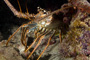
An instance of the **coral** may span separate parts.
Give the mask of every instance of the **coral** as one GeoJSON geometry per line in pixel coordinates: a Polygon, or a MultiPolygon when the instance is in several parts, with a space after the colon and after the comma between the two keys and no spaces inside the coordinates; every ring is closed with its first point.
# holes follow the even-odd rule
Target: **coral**
{"type": "Polygon", "coordinates": [[[65,57],[69,57],[67,58],[71,57],[74,57],[75,60],[88,60],[89,59],[88,56],[90,53],[90,48],[89,50],[90,42],[90,22],[89,24],[90,19],[88,18],[90,18],[89,13],[88,9],[89,10],[88,6],[89,8],[90,3],[86,0],[78,0],[80,1],[76,0],[71,0],[69,1],[71,5],[75,6],[75,9],[77,9],[77,13],[73,16],[72,15],[72,19],[70,23],[71,23],[69,26],[69,30],[68,30],[66,35],[65,36],[62,40],[62,43],[60,45],[60,54],[65,57]],[[82,11],[81,9],[82,7],[82,11]],[[89,4],[86,4],[87,3],[89,4]]]}
{"type": "MultiPolygon", "coordinates": [[[[16,49],[18,49],[20,54],[25,54],[25,58],[28,54],[28,52],[27,51],[29,51],[30,53],[28,57],[29,60],[29,58],[32,59],[36,59],[37,55],[39,55],[38,59],[37,60],[41,57],[41,60],[43,56],[48,56],[52,55],[51,56],[50,60],[52,60],[52,56],[56,54],[61,58],[62,56],[62,60],[69,58],[72,58],[74,60],[86,60],[90,59],[90,58],[87,57],[90,55],[90,14],[89,16],[90,12],[90,3],[86,0],[68,0],[68,3],[67,4],[63,4],[60,9],[53,11],[54,12],[49,11],[45,11],[45,10],[40,8],[38,9],[38,13],[36,15],[34,14],[23,13],[17,11],[8,0],[4,0],[13,13],[18,17],[21,18],[29,19],[30,20],[29,23],[21,25],[14,34],[11,35],[11,38],[10,36],[7,43],[8,45],[8,43],[13,36],[15,37],[15,33],[17,33],[21,27],[22,31],[21,40],[22,45],[23,43],[23,46],[17,43],[16,43],[15,47],[19,47],[16,49]],[[35,41],[28,44],[32,44],[29,46],[27,43],[29,39],[28,40],[27,35],[29,38],[29,33],[30,35],[30,36],[34,38],[35,39],[31,39],[35,41]],[[24,53],[24,49],[25,50],[27,53],[24,53]],[[56,52],[54,52],[55,50],[53,49],[56,49],[56,52]],[[49,47],[49,48],[46,47],[50,46],[49,47]],[[31,50],[32,50],[33,50],[32,53],[31,50]],[[44,52],[45,50],[45,53],[42,53],[44,52]],[[42,50],[43,52],[41,53],[42,50]],[[51,39],[52,37],[52,41],[51,39]],[[33,48],[31,49],[29,48],[33,48]],[[41,56],[42,54],[42,57],[41,56]],[[30,49],[30,51],[29,50],[30,49]]],[[[11,44],[12,46],[14,45],[12,44],[11,44]]],[[[48,58],[47,58],[48,60],[50,59],[48,58]]],[[[20,41],[18,41],[19,42],[20,44],[20,41]]],[[[18,33],[17,35],[19,35],[18,33]]],[[[59,60],[59,58],[57,59],[59,60]]]]}

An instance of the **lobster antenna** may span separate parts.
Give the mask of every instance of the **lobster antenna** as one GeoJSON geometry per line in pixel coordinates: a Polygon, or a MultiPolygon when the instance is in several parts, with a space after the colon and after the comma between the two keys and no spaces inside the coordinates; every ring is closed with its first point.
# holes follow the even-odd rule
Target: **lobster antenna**
{"type": "Polygon", "coordinates": [[[25,6],[26,4],[26,9],[27,13],[29,13],[28,10],[27,4],[27,0],[26,1],[25,6]]]}
{"type": "Polygon", "coordinates": [[[21,7],[19,1],[20,0],[17,0],[19,6],[20,12],[22,12],[21,7]]]}

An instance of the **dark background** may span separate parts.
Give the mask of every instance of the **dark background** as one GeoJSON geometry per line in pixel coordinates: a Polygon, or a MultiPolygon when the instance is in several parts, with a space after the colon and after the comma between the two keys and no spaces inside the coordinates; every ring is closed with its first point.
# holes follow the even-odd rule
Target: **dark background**
{"type": "MultiPolygon", "coordinates": [[[[0,0],[0,32],[3,37],[1,40],[4,39],[8,39],[9,35],[13,34],[11,32],[12,27],[14,26],[18,26],[18,27],[22,24],[28,21],[28,20],[21,18],[19,18],[15,16],[14,15],[12,12],[5,3],[4,0],[0,0]]],[[[27,1],[27,6],[30,14],[31,13],[35,13],[36,15],[37,11],[37,8],[38,6],[46,10],[53,11],[60,8],[62,4],[63,5],[65,3],[67,3],[67,0],[19,0],[21,7],[23,12],[26,12],[26,3],[27,1]]],[[[18,5],[17,0],[9,0],[15,8],[19,11],[19,9],[18,5]]]]}

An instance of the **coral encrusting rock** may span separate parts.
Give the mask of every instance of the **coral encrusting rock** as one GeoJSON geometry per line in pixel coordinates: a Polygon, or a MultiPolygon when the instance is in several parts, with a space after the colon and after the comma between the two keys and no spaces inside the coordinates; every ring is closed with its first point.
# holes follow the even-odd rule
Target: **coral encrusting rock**
{"type": "MultiPolygon", "coordinates": [[[[73,1],[71,0],[71,6],[73,2],[74,7],[75,6],[75,10],[77,7],[77,13],[73,16],[69,26],[69,29],[65,36],[62,40],[62,44],[61,42],[59,49],[61,49],[59,51],[61,56],[65,58],[73,58],[73,60],[90,60],[90,56],[89,58],[90,54],[90,20],[89,11],[83,9],[86,9],[81,6],[83,6],[85,4],[83,2],[87,2],[87,0],[82,1],[82,0],[79,1],[75,0],[73,1]],[[80,6],[83,8],[81,9],[83,10],[79,9],[80,7],[80,6]],[[80,3],[79,5],[79,6],[77,6],[78,5],[77,3],[80,3]],[[75,4],[76,1],[76,5],[77,4],[76,6],[74,4],[75,4]],[[84,4],[81,5],[80,5],[82,3],[84,4]]],[[[88,1],[89,4],[85,5],[88,6],[90,5],[90,3],[89,2],[88,1]]]]}
{"type": "MultiPolygon", "coordinates": [[[[59,45],[59,41],[60,42],[58,37],[57,36],[53,37],[52,42],[51,40],[52,44],[51,43],[48,49],[47,47],[47,49],[44,53],[41,58],[41,60],[47,59],[48,60],[90,60],[90,56],[89,58],[90,54],[90,11],[85,9],[90,9],[89,6],[90,8],[90,3],[86,0],[67,0],[70,2],[68,3],[63,5],[61,8],[70,7],[70,8],[65,9],[62,11],[59,12],[62,13],[63,17],[62,19],[63,23],[67,24],[68,25],[68,29],[66,30],[67,29],[62,29],[66,32],[64,34],[62,33],[62,41],[59,45]]],[[[20,34],[21,33],[17,34],[13,37],[12,41],[13,39],[14,43],[12,42],[9,43],[9,45],[13,46],[13,48],[9,47],[4,47],[3,45],[3,49],[1,46],[0,49],[0,57],[1,55],[3,60],[12,58],[12,60],[15,58],[18,60],[24,60],[21,55],[18,55],[23,53],[25,48],[22,48],[24,47],[20,45],[20,34]],[[12,52],[11,57],[9,57],[7,56],[9,51],[12,52]],[[19,59],[17,58],[19,57],[16,57],[17,55],[21,58],[19,59]],[[18,51],[18,52],[14,49],[15,47],[18,51]],[[4,56],[2,56],[4,51],[4,54],[5,52],[4,56]],[[14,54],[14,58],[13,56],[14,54]],[[11,50],[8,50],[9,49],[11,50]]],[[[31,60],[35,60],[40,53],[45,47],[47,43],[48,39],[49,36],[50,38],[50,34],[46,36],[45,36],[40,45],[36,50],[31,59],[31,60]]],[[[29,34],[32,36],[35,34],[29,34]]],[[[33,46],[31,50],[30,51],[35,47],[33,46]]],[[[29,54],[27,52],[27,54],[25,56],[29,54]]],[[[31,43],[30,41],[29,46],[31,43]]],[[[56,14],[58,14],[57,12],[56,14]]],[[[64,31],[60,31],[62,32],[64,31]]],[[[32,33],[34,33],[33,31],[32,33]]],[[[33,38],[32,40],[34,40],[33,38]]]]}

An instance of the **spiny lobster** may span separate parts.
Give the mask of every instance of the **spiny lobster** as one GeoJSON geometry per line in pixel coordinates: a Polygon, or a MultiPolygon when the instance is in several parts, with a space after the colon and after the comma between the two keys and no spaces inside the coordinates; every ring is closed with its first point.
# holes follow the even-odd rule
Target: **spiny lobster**
{"type": "Polygon", "coordinates": [[[68,24],[67,23],[63,21],[63,15],[64,13],[62,11],[69,8],[73,8],[74,10],[73,6],[67,6],[63,8],[53,11],[54,12],[47,11],[38,7],[38,13],[36,14],[29,14],[28,11],[28,9],[26,9],[27,11],[26,13],[22,13],[22,12],[19,1],[18,0],[19,9],[20,7],[20,12],[18,12],[8,0],[4,0],[4,1],[10,9],[14,14],[15,15],[20,18],[23,18],[31,20],[27,23],[22,25],[9,37],[7,42],[6,45],[8,45],[8,43],[15,34],[22,28],[23,31],[21,37],[21,42],[25,47],[25,52],[27,52],[32,46],[32,44],[33,46],[38,39],[38,42],[34,49],[33,50],[29,55],[27,58],[28,60],[40,44],[41,43],[43,38],[48,34],[51,32],[52,32],[52,34],[49,38],[47,42],[47,45],[46,46],[37,59],[38,60],[39,60],[41,56],[50,44],[50,42],[53,36],[57,33],[59,33],[60,43],[61,41],[61,32],[64,33],[63,31],[67,29],[68,29],[68,24]],[[26,36],[29,32],[33,31],[33,29],[36,36],[36,38],[31,45],[27,47],[27,43],[26,36]],[[39,36],[38,33],[38,32],[40,32],[39,36]]]}

